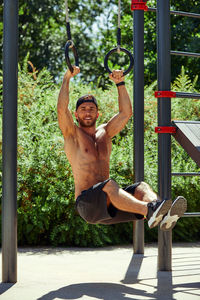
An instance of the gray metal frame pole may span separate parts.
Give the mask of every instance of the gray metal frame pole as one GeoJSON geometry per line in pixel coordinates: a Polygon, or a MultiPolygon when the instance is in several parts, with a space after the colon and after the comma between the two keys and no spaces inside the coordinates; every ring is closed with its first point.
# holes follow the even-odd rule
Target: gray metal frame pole
{"type": "Polygon", "coordinates": [[[2,188],[3,192],[2,211],[2,282],[14,283],[17,282],[17,75],[18,53],[18,0],[4,0],[4,27],[3,50],[3,184],[2,188]]]}
{"type": "MultiPolygon", "coordinates": [[[[158,90],[163,91],[170,91],[171,83],[171,68],[170,45],[170,0],[157,0],[157,56],[158,54],[157,63],[158,90]]],[[[171,134],[158,134],[158,185],[159,194],[162,199],[171,199],[171,134]]],[[[158,233],[158,271],[171,271],[172,231],[167,232],[161,231],[159,228],[158,233]]],[[[158,98],[158,126],[170,126],[171,122],[171,98],[158,98]]]]}
{"type": "MultiPolygon", "coordinates": [[[[135,10],[133,14],[134,25],[134,89],[134,166],[135,182],[142,181],[144,180],[144,11],[140,10],[135,10]]],[[[134,253],[139,254],[144,254],[144,220],[136,221],[134,233],[134,253]]]]}

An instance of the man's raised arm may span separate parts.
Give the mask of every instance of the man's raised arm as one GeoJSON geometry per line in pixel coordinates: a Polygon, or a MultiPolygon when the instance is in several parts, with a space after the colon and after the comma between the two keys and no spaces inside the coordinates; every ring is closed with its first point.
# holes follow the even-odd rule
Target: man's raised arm
{"type": "Polygon", "coordinates": [[[112,81],[116,84],[118,84],[117,88],[118,90],[119,113],[112,117],[110,121],[107,123],[106,128],[107,134],[112,138],[122,130],[132,115],[132,107],[129,95],[126,89],[124,81],[125,78],[123,76],[123,71],[119,70],[114,70],[109,76],[112,81]]]}
{"type": "Polygon", "coordinates": [[[61,88],[59,93],[57,106],[58,120],[59,126],[61,130],[64,137],[65,138],[75,132],[74,122],[71,114],[68,107],[69,103],[69,85],[70,79],[76,75],[81,71],[78,67],[73,67],[74,70],[72,74],[68,69],[64,76],[61,88]]]}

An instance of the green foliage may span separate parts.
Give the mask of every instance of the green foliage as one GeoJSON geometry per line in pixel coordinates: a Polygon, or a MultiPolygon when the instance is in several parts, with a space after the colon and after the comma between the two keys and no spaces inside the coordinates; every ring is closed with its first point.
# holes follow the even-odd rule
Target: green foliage
{"type": "MultiPolygon", "coordinates": [[[[20,245],[42,245],[46,244],[72,246],[100,246],[129,243],[132,241],[132,223],[105,226],[88,224],[81,219],[75,210],[74,185],[71,169],[63,150],[63,139],[57,123],[56,105],[59,87],[55,85],[48,71],[44,69],[40,72],[29,73],[27,62],[28,56],[19,68],[18,115],[18,240],[20,245]]],[[[113,139],[113,149],[110,161],[110,175],[123,187],[132,183],[134,179],[133,160],[133,143],[132,132],[133,120],[130,120],[125,129],[113,139]]],[[[157,191],[157,136],[153,133],[157,122],[156,101],[153,95],[156,82],[145,88],[145,180],[157,191]]],[[[72,80],[70,87],[70,108],[73,112],[76,100],[81,94],[92,93],[97,97],[100,108],[99,123],[103,123],[110,119],[118,110],[117,97],[117,91],[114,85],[105,91],[100,88],[94,90],[92,85],[75,84],[72,80]]],[[[173,198],[180,194],[188,198],[188,211],[199,211],[199,195],[200,189],[199,178],[195,177],[189,178],[178,177],[173,178],[172,191],[173,198]]],[[[173,231],[174,241],[194,241],[199,239],[199,228],[200,222],[199,218],[182,218],[173,231]]],[[[180,146],[173,142],[172,147],[172,171],[198,171],[197,167],[180,146]]],[[[179,89],[180,87],[187,91],[195,91],[195,82],[191,82],[183,68],[182,72],[176,80],[173,87],[179,89]]],[[[183,110],[183,105],[176,99],[173,103],[173,116],[188,117],[188,109],[183,110]]],[[[197,112],[200,108],[196,101],[190,101],[190,119],[194,120],[198,119],[197,112]]],[[[155,241],[157,237],[157,229],[150,230],[146,227],[146,241],[155,241]]],[[[127,80],[126,85],[132,95],[132,83],[127,80]]],[[[0,79],[0,91],[3,83],[0,79]]]]}
{"type": "MultiPolygon", "coordinates": [[[[172,119],[176,120],[180,119],[181,120],[189,120],[192,116],[192,120],[196,120],[196,121],[200,120],[199,112],[200,110],[200,101],[197,99],[178,98],[174,98],[172,102],[172,119]]],[[[193,82],[189,77],[187,73],[186,75],[185,69],[182,65],[181,71],[181,74],[177,77],[172,86],[172,90],[177,91],[185,92],[196,93],[198,92],[195,87],[199,76],[195,76],[193,82]]]]}

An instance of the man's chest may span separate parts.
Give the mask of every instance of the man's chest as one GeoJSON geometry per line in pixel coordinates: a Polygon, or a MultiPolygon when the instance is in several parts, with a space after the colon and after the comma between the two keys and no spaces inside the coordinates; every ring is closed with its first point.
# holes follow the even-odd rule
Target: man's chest
{"type": "Polygon", "coordinates": [[[84,134],[80,135],[78,140],[79,146],[79,150],[81,155],[88,159],[105,159],[109,157],[110,156],[111,146],[111,142],[106,135],[106,134],[99,132],[93,136],[89,136],[84,134]]]}

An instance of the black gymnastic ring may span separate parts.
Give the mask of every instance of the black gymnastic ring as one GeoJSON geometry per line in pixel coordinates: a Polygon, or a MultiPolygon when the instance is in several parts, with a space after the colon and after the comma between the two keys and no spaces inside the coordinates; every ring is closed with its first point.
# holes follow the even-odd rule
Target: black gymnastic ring
{"type": "Polygon", "coordinates": [[[130,64],[127,70],[123,72],[123,76],[127,75],[132,69],[133,68],[134,60],[133,56],[127,49],[119,47],[119,48],[117,47],[115,48],[114,48],[107,53],[104,60],[104,66],[106,70],[108,73],[112,73],[113,72],[109,69],[108,64],[108,60],[110,55],[115,52],[118,52],[119,50],[125,53],[129,56],[130,62],[130,64]]]}
{"type": "Polygon", "coordinates": [[[65,45],[65,59],[69,69],[71,72],[72,74],[73,72],[73,68],[70,61],[69,55],[69,51],[70,47],[72,49],[75,61],[75,66],[77,66],[78,68],[79,64],[79,60],[77,51],[72,41],[67,41],[67,43],[65,45]]]}

